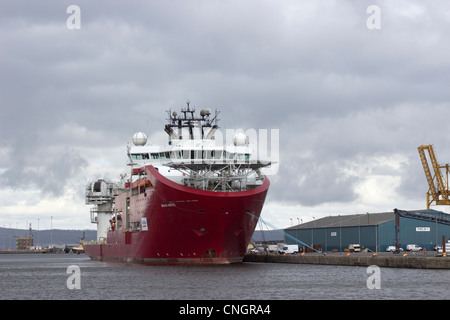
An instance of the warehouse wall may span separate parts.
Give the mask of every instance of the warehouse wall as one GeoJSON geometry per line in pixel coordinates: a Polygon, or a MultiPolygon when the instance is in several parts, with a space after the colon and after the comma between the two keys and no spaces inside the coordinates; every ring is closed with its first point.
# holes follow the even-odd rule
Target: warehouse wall
{"type": "MultiPolygon", "coordinates": [[[[331,251],[335,249],[339,251],[346,249],[351,244],[359,244],[373,251],[385,251],[388,246],[395,245],[395,221],[393,220],[378,225],[366,226],[357,226],[337,228],[295,229],[289,229],[283,230],[288,234],[309,245],[313,244],[322,246],[322,250],[327,251],[331,251]]],[[[403,249],[406,249],[406,244],[417,244],[428,251],[433,250],[436,243],[436,223],[407,218],[400,218],[400,242],[403,249]]],[[[442,245],[442,236],[445,235],[447,240],[450,240],[450,226],[438,224],[438,228],[437,241],[438,245],[442,245]]],[[[286,237],[284,241],[288,244],[298,244],[295,241],[286,237]]]]}
{"type": "MultiPolygon", "coordinates": [[[[335,249],[342,252],[344,249],[348,248],[349,244],[355,244],[359,243],[369,249],[375,251],[376,245],[376,226],[356,226],[354,227],[331,228],[301,229],[289,229],[285,230],[286,233],[307,244],[321,245],[323,251],[331,251],[335,249]]],[[[298,244],[295,241],[286,237],[285,242],[288,244],[298,244]]]]}
{"type": "MultiPolygon", "coordinates": [[[[431,222],[418,220],[407,218],[400,218],[400,244],[404,250],[408,244],[417,244],[428,251],[433,250],[436,243],[436,222],[431,222]]],[[[395,245],[395,221],[390,221],[379,225],[379,238],[380,248],[383,252],[388,245],[395,245]]],[[[450,239],[450,226],[441,224],[437,224],[437,241],[438,245],[442,245],[442,236],[445,235],[447,240],[450,239]]]]}

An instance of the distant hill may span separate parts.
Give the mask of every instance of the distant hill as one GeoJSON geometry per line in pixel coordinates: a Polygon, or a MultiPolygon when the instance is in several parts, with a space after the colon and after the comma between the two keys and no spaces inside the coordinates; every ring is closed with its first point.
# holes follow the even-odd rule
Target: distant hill
{"type": "MultiPolygon", "coordinates": [[[[48,246],[52,243],[56,245],[75,244],[79,243],[84,233],[85,241],[96,240],[97,236],[96,230],[68,230],[55,229],[51,230],[32,230],[32,234],[34,238],[34,245],[40,245],[44,248],[48,246]]],[[[29,230],[9,228],[0,228],[0,250],[7,250],[9,249],[14,250],[16,247],[16,243],[15,236],[23,237],[29,234],[29,230]]]]}
{"type": "MultiPolygon", "coordinates": [[[[78,244],[84,232],[85,241],[97,240],[97,234],[96,230],[67,230],[55,229],[53,230],[32,230],[32,234],[34,238],[34,245],[40,245],[44,248],[48,246],[52,243],[55,245],[78,244]]],[[[0,227],[0,250],[16,249],[16,244],[15,236],[22,237],[28,235],[29,230],[9,228],[4,228],[0,227]]],[[[284,235],[278,230],[264,230],[266,231],[255,230],[255,231],[252,237],[252,241],[257,242],[265,241],[272,242],[284,242],[284,235]]]]}

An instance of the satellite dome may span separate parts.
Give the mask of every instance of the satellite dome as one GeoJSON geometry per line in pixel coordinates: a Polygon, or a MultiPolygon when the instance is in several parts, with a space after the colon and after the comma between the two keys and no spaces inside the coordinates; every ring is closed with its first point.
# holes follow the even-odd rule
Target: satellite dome
{"type": "Polygon", "coordinates": [[[132,139],[135,146],[144,146],[147,142],[147,136],[142,132],[138,132],[134,134],[132,139]]]}
{"type": "Polygon", "coordinates": [[[237,132],[234,136],[234,137],[233,141],[235,146],[244,146],[246,143],[247,138],[245,134],[241,132],[237,132]]]}

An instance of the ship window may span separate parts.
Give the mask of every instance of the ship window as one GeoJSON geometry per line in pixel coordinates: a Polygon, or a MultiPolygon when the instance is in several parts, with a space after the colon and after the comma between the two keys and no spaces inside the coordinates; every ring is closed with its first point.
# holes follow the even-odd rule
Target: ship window
{"type": "Polygon", "coordinates": [[[170,153],[168,152],[161,152],[160,154],[159,152],[159,157],[162,159],[170,159],[170,153]]]}
{"type": "Polygon", "coordinates": [[[204,159],[205,157],[205,151],[195,151],[195,158],[193,159],[204,159]]]}
{"type": "Polygon", "coordinates": [[[131,222],[131,231],[139,231],[141,230],[140,223],[141,222],[131,222]]]}
{"type": "Polygon", "coordinates": [[[157,153],[151,153],[151,158],[154,159],[159,159],[159,154],[157,153]]]}
{"type": "Polygon", "coordinates": [[[147,153],[144,153],[140,154],[131,154],[132,159],[135,160],[142,160],[149,159],[149,154],[147,153]]]}
{"type": "Polygon", "coordinates": [[[202,158],[205,159],[220,159],[221,155],[221,151],[211,150],[204,150],[206,151],[202,151],[202,158]]]}
{"type": "Polygon", "coordinates": [[[118,213],[117,211],[116,218],[116,228],[117,230],[121,230],[122,228],[122,213],[120,210],[118,213]]]}
{"type": "Polygon", "coordinates": [[[249,160],[250,158],[250,154],[234,154],[234,159],[237,160],[249,160]]]}

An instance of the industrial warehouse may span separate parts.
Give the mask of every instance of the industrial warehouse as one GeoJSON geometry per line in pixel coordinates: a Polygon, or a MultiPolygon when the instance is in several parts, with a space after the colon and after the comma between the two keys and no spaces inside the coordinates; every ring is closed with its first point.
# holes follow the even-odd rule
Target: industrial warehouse
{"type": "Polygon", "coordinates": [[[330,216],[285,229],[287,244],[305,243],[321,251],[337,251],[341,252],[347,248],[351,250],[353,245],[357,245],[358,251],[363,248],[376,252],[394,249],[398,253],[401,249],[408,250],[414,245],[414,249],[435,250],[440,244],[445,248],[445,239],[450,237],[450,215],[443,212],[430,209],[430,204],[441,205],[450,205],[449,177],[450,165],[439,165],[432,145],[422,145],[417,148],[429,188],[427,192],[427,210],[419,210],[407,211],[394,209],[390,212],[380,213],[330,216]]]}
{"type": "Polygon", "coordinates": [[[398,210],[389,212],[330,216],[308,222],[284,229],[286,244],[294,244],[303,243],[322,251],[337,251],[342,252],[350,246],[356,244],[360,245],[361,249],[367,249],[374,252],[385,251],[389,247],[396,247],[396,241],[401,249],[406,250],[408,245],[414,244],[426,250],[434,250],[436,245],[442,246],[443,237],[450,239],[450,215],[433,209],[405,211],[398,210]]]}
{"type": "MultiPolygon", "coordinates": [[[[450,206],[450,195],[449,182],[450,164],[439,165],[432,145],[422,145],[417,147],[429,188],[426,194],[426,210],[412,210],[408,211],[395,209],[389,212],[377,213],[365,213],[349,215],[332,215],[277,231],[284,236],[283,243],[277,243],[278,247],[283,246],[277,251],[282,255],[268,254],[254,254],[264,252],[268,253],[274,250],[260,250],[256,248],[245,256],[244,262],[266,262],[360,266],[372,266],[398,268],[450,269],[450,259],[444,258],[450,250],[450,215],[441,211],[430,209],[430,205],[443,206],[450,206]],[[379,254],[384,251],[389,251],[397,254],[379,254]],[[304,252],[315,252],[320,254],[305,255],[304,252]],[[403,251],[412,251],[414,254],[404,253],[399,255],[403,251]],[[369,252],[365,254],[357,253],[362,251],[369,252]],[[427,253],[434,250],[431,256],[427,253]],[[422,251],[417,256],[416,251],[422,251]],[[337,254],[326,254],[332,252],[337,254]],[[344,252],[348,254],[338,254],[344,252]]],[[[269,243],[262,234],[262,244],[265,248],[264,242],[269,243]]],[[[273,228],[270,224],[259,218],[266,225],[273,228]]],[[[255,245],[257,239],[254,234],[255,245]]]]}

